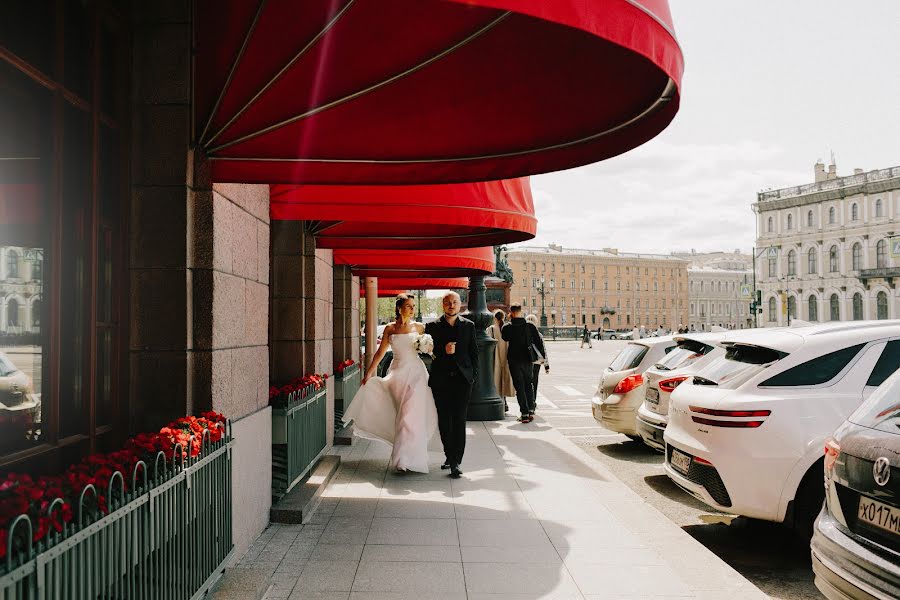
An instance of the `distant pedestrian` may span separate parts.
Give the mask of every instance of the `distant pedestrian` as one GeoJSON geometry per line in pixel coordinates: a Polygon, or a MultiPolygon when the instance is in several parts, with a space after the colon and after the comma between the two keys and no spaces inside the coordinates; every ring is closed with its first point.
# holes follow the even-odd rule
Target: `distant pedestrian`
{"type": "Polygon", "coordinates": [[[640,337],[640,338],[644,338],[647,337],[647,332],[644,326],[642,324],[639,329],[640,337]]]}
{"type": "Polygon", "coordinates": [[[632,331],[632,340],[637,340],[641,339],[641,335],[640,330],[637,325],[635,326],[632,331]]]}
{"type": "Polygon", "coordinates": [[[542,357],[546,357],[546,351],[538,329],[522,317],[522,305],[510,305],[510,322],[503,326],[501,333],[503,339],[509,343],[508,356],[508,362],[521,414],[519,420],[523,423],[530,423],[533,419],[535,404],[535,391],[533,385],[533,364],[537,358],[534,353],[532,346],[542,357]]]}
{"type": "Polygon", "coordinates": [[[536,316],[531,314],[526,317],[526,321],[535,327],[541,340],[541,344],[544,348],[544,355],[545,361],[543,365],[537,364],[533,364],[532,371],[533,380],[532,381],[532,386],[534,390],[535,404],[535,412],[536,410],[536,402],[539,378],[541,367],[543,367],[548,374],[550,369],[549,360],[549,356],[546,350],[546,344],[543,343],[544,339],[538,328],[538,320],[536,316]]]}
{"type": "Polygon", "coordinates": [[[589,348],[592,348],[592,345],[590,333],[586,325],[584,325],[582,334],[582,338],[580,348],[583,348],[584,344],[587,343],[589,348]]]}
{"type": "Polygon", "coordinates": [[[659,325],[657,331],[657,337],[661,337],[665,335],[665,329],[661,326],[663,325],[659,325]]]}
{"type": "Polygon", "coordinates": [[[504,324],[506,315],[502,310],[497,310],[494,314],[494,322],[487,330],[488,334],[497,341],[494,353],[494,382],[499,396],[503,399],[506,413],[509,410],[506,398],[516,395],[509,369],[508,360],[508,343],[502,339],[501,330],[504,324]]]}

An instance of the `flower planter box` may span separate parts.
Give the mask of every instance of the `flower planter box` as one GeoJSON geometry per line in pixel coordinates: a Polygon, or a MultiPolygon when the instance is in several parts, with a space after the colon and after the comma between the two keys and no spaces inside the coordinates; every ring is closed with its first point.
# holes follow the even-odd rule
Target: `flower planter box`
{"type": "MultiPolygon", "coordinates": [[[[58,534],[54,529],[36,544],[31,543],[32,521],[24,514],[10,523],[6,557],[0,564],[0,598],[31,600],[55,598],[122,598],[145,599],[165,598],[191,600],[202,598],[217,581],[232,554],[231,427],[226,424],[225,435],[215,443],[204,440],[199,456],[168,461],[161,452],[153,465],[138,463],[128,476],[128,487],[121,472],[114,472],[104,490],[97,490],[94,485],[86,486],[73,510],[74,517],[58,534]],[[98,492],[106,495],[109,511],[104,516],[94,508],[98,492]]],[[[48,513],[61,510],[62,500],[57,500],[48,507],[48,513]]]]}
{"type": "Polygon", "coordinates": [[[278,498],[285,494],[304,477],[320,457],[326,446],[327,404],[325,386],[316,391],[313,385],[282,398],[277,398],[273,401],[272,420],[272,452],[273,474],[272,482],[273,496],[278,498]]]}
{"type": "Polygon", "coordinates": [[[335,373],[334,379],[335,383],[335,427],[339,428],[339,417],[342,417],[344,412],[359,389],[361,382],[361,371],[358,364],[354,364],[344,368],[343,373],[335,373]]]}

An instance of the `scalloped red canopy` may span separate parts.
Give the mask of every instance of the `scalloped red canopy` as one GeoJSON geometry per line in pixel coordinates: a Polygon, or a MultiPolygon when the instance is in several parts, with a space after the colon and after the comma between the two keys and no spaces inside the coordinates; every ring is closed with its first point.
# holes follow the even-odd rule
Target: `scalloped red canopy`
{"type": "Polygon", "coordinates": [[[371,186],[272,185],[270,189],[270,211],[272,220],[309,220],[319,248],[333,248],[427,249],[436,246],[450,248],[505,244],[534,238],[537,224],[529,182],[526,177],[511,180],[441,185],[371,186]]]}
{"type": "MultiPolygon", "coordinates": [[[[414,290],[455,289],[463,289],[468,288],[468,279],[464,277],[454,278],[420,278],[411,277],[407,278],[378,278],[378,297],[391,297],[407,291],[414,290]]],[[[360,296],[365,298],[365,288],[362,284],[360,287],[360,296]]]]}
{"type": "Polygon", "coordinates": [[[359,249],[339,249],[334,251],[334,263],[351,266],[353,274],[363,277],[412,278],[455,278],[491,274],[495,268],[495,255],[492,247],[477,248],[405,251],[359,249]]]}
{"type": "Polygon", "coordinates": [[[650,140],[667,126],[678,110],[683,62],[667,0],[196,0],[195,5],[195,141],[210,159],[214,181],[253,183],[378,184],[441,183],[503,179],[575,167],[617,155],[650,140]]]}

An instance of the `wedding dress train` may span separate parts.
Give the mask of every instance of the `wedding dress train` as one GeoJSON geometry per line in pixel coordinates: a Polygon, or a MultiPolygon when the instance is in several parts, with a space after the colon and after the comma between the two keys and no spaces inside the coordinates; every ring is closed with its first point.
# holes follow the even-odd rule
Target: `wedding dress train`
{"type": "Polygon", "coordinates": [[[393,469],[428,473],[428,445],[437,427],[437,414],[434,399],[428,383],[428,371],[413,346],[418,335],[414,332],[405,334],[392,334],[390,341],[393,352],[393,359],[385,378],[373,377],[359,389],[343,417],[344,422],[354,421],[354,434],[367,439],[373,439],[393,446],[389,466],[393,469]]]}

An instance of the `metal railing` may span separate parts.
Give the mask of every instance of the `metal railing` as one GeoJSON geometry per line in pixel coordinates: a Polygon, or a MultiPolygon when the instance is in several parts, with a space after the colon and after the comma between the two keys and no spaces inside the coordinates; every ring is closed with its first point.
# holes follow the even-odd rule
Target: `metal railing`
{"type": "Polygon", "coordinates": [[[313,384],[287,395],[282,401],[273,404],[272,417],[272,463],[273,473],[272,482],[273,496],[279,498],[285,494],[306,475],[324,451],[326,446],[327,403],[325,386],[317,391],[313,384]]]}
{"type": "MultiPolygon", "coordinates": [[[[32,543],[33,522],[26,514],[10,522],[6,559],[0,567],[0,599],[7,600],[77,599],[196,600],[203,597],[219,578],[233,551],[232,530],[231,429],[228,423],[221,441],[210,442],[208,431],[204,431],[200,455],[168,461],[162,452],[158,453],[152,467],[140,460],[135,466],[127,487],[122,472],[116,471],[110,477],[105,492],[109,512],[103,516],[97,508],[98,489],[88,484],[81,493],[71,522],[65,523],[58,534],[54,529],[37,543],[32,543]]],[[[63,499],[56,499],[45,510],[50,517],[63,509],[63,499]]],[[[175,448],[175,456],[183,456],[179,443],[175,448]]]]}
{"type": "Polygon", "coordinates": [[[354,364],[344,368],[343,372],[339,374],[335,373],[335,387],[334,428],[336,432],[342,429],[344,425],[342,421],[344,412],[349,405],[359,388],[361,383],[361,372],[359,364],[354,364]]]}

